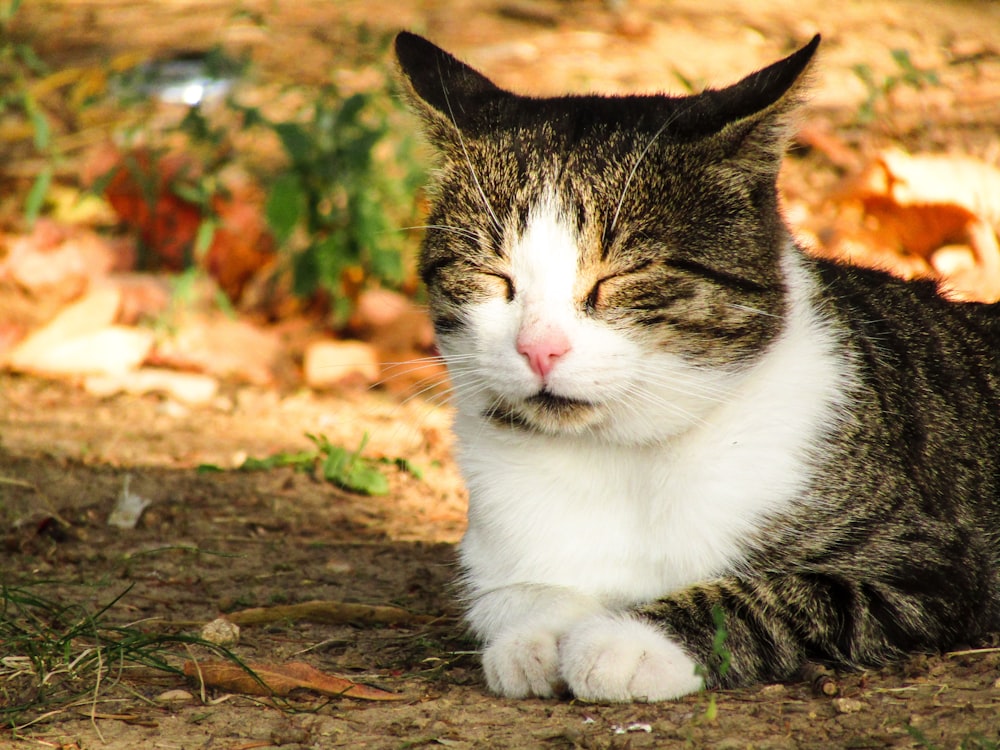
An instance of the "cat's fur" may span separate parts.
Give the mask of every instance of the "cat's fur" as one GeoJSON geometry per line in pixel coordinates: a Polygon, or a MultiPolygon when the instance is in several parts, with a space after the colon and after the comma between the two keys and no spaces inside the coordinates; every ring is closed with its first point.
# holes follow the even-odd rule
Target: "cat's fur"
{"type": "Polygon", "coordinates": [[[459,461],[470,492],[469,527],[460,549],[469,625],[484,644],[483,662],[489,687],[506,696],[551,695],[565,687],[586,700],[662,700],[709,686],[791,678],[808,659],[854,667],[970,641],[1000,626],[1000,309],[945,301],[931,283],[906,283],[884,274],[809,258],[795,246],[779,215],[775,183],[802,77],[819,40],[729,88],[687,97],[656,96],[528,98],[509,93],[420,37],[404,32],[395,41],[404,86],[442,160],[420,263],[440,346],[454,384],[459,461]],[[714,642],[718,612],[724,616],[730,665],[714,642]]]}

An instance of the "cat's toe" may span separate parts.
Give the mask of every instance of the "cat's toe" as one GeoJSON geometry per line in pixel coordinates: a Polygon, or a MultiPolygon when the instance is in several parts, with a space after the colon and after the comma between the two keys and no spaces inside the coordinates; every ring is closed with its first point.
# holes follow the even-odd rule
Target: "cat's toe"
{"type": "Polygon", "coordinates": [[[503,634],[484,650],[482,661],[488,686],[494,692],[505,697],[520,698],[531,696],[551,697],[564,688],[559,675],[557,640],[555,632],[545,629],[516,628],[503,634]]]}
{"type": "Polygon", "coordinates": [[[677,645],[650,623],[629,616],[601,616],[590,617],[572,629],[559,644],[560,670],[570,689],[579,698],[584,700],[619,702],[668,700],[702,689],[703,681],[696,673],[696,663],[677,645]]]}

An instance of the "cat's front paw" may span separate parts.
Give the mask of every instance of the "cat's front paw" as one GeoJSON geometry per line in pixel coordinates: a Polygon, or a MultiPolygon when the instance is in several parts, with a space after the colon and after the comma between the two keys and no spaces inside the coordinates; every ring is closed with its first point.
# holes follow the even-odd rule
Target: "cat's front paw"
{"type": "Polygon", "coordinates": [[[482,663],[488,686],[494,692],[505,697],[520,698],[531,696],[550,697],[559,692],[563,686],[559,673],[559,662],[556,631],[542,627],[514,627],[504,632],[483,651],[482,663]]]}
{"type": "Polygon", "coordinates": [[[570,630],[559,644],[560,670],[570,689],[578,698],[591,701],[628,702],[635,701],[652,702],[675,698],[703,689],[703,679],[696,674],[697,665],[682,649],[652,624],[629,616],[601,615],[587,618],[570,630]]]}

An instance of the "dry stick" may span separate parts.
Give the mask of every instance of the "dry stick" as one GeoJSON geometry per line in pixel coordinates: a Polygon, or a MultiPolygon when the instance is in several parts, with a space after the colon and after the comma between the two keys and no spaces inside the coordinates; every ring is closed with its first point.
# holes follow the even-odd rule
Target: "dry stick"
{"type": "Polygon", "coordinates": [[[425,615],[415,614],[398,607],[379,605],[371,605],[318,600],[296,604],[248,609],[226,615],[226,619],[238,625],[249,625],[264,624],[283,621],[303,621],[337,624],[378,625],[382,626],[414,624],[428,624],[441,618],[425,615]]]}
{"type": "Polygon", "coordinates": [[[196,658],[192,652],[189,644],[185,644],[184,647],[190,658],[190,660],[194,665],[199,686],[199,696],[203,705],[208,705],[206,683],[199,664],[196,658]]]}
{"type": "Polygon", "coordinates": [[[103,665],[103,658],[100,647],[96,651],[98,663],[97,668],[97,673],[90,713],[90,721],[97,735],[103,744],[108,744],[97,723],[97,715],[96,711],[102,679],[103,665]]]}
{"type": "Polygon", "coordinates": [[[804,665],[801,671],[802,676],[805,681],[809,683],[812,690],[815,695],[821,695],[832,697],[836,695],[839,691],[839,686],[832,671],[826,667],[822,665],[810,662],[804,665]]]}
{"type": "MultiPolygon", "coordinates": [[[[0,476],[0,485],[6,485],[23,488],[31,490],[41,497],[47,506],[51,505],[48,498],[38,485],[24,480],[6,476],[0,476]]],[[[53,510],[47,507],[44,510],[49,516],[68,529],[72,525],[53,510]]]]}
{"type": "Polygon", "coordinates": [[[946,653],[945,656],[950,657],[995,653],[1000,653],[1000,647],[993,647],[989,648],[970,649],[966,650],[956,651],[946,653]]]}

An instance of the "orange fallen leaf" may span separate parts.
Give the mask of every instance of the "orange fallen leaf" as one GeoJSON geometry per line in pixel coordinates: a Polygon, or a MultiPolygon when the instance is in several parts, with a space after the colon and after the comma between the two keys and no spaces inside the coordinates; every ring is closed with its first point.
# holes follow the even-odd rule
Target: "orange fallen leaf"
{"type": "Polygon", "coordinates": [[[296,689],[305,689],[329,696],[343,696],[372,701],[389,701],[404,700],[405,696],[364,685],[345,678],[325,673],[305,663],[291,662],[284,664],[260,663],[248,663],[244,666],[225,660],[216,660],[197,662],[189,660],[184,663],[183,670],[186,676],[196,678],[206,686],[240,694],[286,696],[296,689]]]}
{"type": "Polygon", "coordinates": [[[265,192],[248,178],[235,172],[227,173],[225,184],[211,200],[211,211],[188,199],[183,189],[203,181],[203,167],[192,154],[179,151],[158,152],[148,148],[139,148],[124,152],[109,144],[94,154],[85,172],[92,181],[106,181],[104,195],[122,224],[137,234],[149,257],[143,259],[150,267],[180,270],[194,260],[195,249],[204,219],[215,218],[216,226],[201,262],[231,300],[238,301],[246,285],[258,270],[274,256],[274,241],[264,215],[265,192]]]}
{"type": "Polygon", "coordinates": [[[956,274],[942,274],[946,283],[962,297],[987,301],[1000,300],[1000,246],[996,231],[1000,224],[1000,169],[969,156],[938,154],[908,154],[896,148],[881,152],[857,174],[846,181],[834,198],[840,202],[857,202],[864,213],[860,223],[842,233],[834,243],[843,255],[864,259],[864,247],[870,248],[873,261],[870,265],[886,266],[902,275],[927,275],[945,265],[935,262],[934,257],[942,247],[957,245],[968,246],[975,258],[975,267],[956,274]],[[898,258],[898,263],[892,262],[892,254],[898,258]]]}

